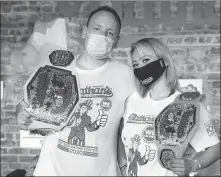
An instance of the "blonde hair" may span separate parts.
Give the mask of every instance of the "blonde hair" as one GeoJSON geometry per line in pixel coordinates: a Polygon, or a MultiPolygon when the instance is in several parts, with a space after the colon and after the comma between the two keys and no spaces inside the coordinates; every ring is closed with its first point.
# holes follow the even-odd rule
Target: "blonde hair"
{"type": "MultiPolygon", "coordinates": [[[[132,43],[131,50],[130,49],[131,56],[134,52],[135,51],[139,51],[137,52],[145,54],[145,48],[148,48],[152,50],[159,59],[162,58],[165,63],[166,67],[167,65],[167,69],[165,72],[166,79],[167,81],[167,87],[171,90],[178,89],[179,91],[179,83],[177,77],[176,72],[171,54],[168,47],[167,47],[165,43],[158,39],[154,38],[146,38],[142,39],[133,44],[132,43]]],[[[146,93],[147,93],[148,89],[141,85],[139,81],[138,80],[134,83],[136,83],[138,90],[143,97],[146,93]]]]}

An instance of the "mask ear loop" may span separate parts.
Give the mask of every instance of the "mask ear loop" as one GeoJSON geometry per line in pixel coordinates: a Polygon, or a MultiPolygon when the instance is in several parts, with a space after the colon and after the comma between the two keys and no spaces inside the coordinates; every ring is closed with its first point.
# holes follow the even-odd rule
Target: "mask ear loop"
{"type": "MultiPolygon", "coordinates": [[[[164,71],[165,73],[168,68],[168,66],[166,66],[164,61],[161,57],[160,61],[162,62],[163,66],[163,68],[166,70],[164,71]]],[[[176,90],[174,89],[172,89],[169,94],[168,97],[172,95],[174,93],[175,93],[176,90]]]]}
{"type": "Polygon", "coordinates": [[[88,27],[86,27],[85,31],[86,29],[86,34],[89,35],[90,35],[89,30],[88,32],[88,27]]]}
{"type": "Polygon", "coordinates": [[[164,65],[162,67],[166,69],[167,68],[169,67],[167,66],[166,66],[164,61],[161,57],[161,59],[159,59],[161,64],[164,65]]]}

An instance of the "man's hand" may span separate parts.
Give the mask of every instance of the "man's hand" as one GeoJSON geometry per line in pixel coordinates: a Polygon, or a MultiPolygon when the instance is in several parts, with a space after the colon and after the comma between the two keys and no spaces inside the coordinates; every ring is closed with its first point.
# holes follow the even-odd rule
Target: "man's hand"
{"type": "Polygon", "coordinates": [[[104,127],[106,124],[108,116],[105,114],[104,115],[104,111],[101,109],[97,111],[99,112],[99,114],[96,121],[97,125],[100,126],[104,127]]]}
{"type": "Polygon", "coordinates": [[[198,92],[197,88],[195,87],[191,84],[190,84],[185,87],[180,87],[180,90],[182,93],[187,92],[198,92]]]}
{"type": "Polygon", "coordinates": [[[154,159],[156,151],[154,150],[150,150],[150,146],[148,144],[146,147],[145,157],[146,161],[152,161],[154,159]]]}
{"type": "Polygon", "coordinates": [[[21,129],[24,130],[29,130],[29,126],[31,125],[33,121],[29,118],[31,118],[31,116],[28,111],[24,110],[27,108],[28,108],[29,105],[24,101],[23,100],[20,102],[21,108],[21,109],[19,113],[18,112],[17,121],[20,126],[21,124],[21,129]]]}
{"type": "Polygon", "coordinates": [[[185,176],[191,173],[191,172],[195,172],[197,170],[198,166],[196,162],[192,160],[180,159],[175,159],[170,162],[170,166],[172,171],[179,176],[185,176]]]}

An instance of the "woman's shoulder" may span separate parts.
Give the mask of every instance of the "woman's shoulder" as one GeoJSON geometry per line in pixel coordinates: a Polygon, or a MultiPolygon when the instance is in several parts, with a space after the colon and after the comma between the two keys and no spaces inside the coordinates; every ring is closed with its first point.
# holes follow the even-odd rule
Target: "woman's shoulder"
{"type": "Polygon", "coordinates": [[[134,93],[133,91],[127,99],[127,103],[130,104],[128,103],[133,103],[139,101],[143,99],[137,91],[134,91],[134,93]]]}
{"type": "Polygon", "coordinates": [[[138,104],[140,104],[140,100],[141,96],[140,98],[139,93],[135,92],[132,92],[126,100],[125,105],[125,109],[124,116],[122,117],[127,117],[131,111],[132,113],[133,111],[138,104]]]}

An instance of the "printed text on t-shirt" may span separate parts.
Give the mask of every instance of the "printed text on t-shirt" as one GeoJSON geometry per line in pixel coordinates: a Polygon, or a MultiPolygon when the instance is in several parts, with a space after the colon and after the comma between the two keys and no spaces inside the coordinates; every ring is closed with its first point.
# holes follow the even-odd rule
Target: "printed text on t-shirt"
{"type": "Polygon", "coordinates": [[[130,123],[143,124],[153,123],[154,121],[154,116],[146,115],[148,116],[143,115],[139,116],[139,115],[133,113],[133,114],[130,115],[127,121],[127,123],[130,123]]]}

